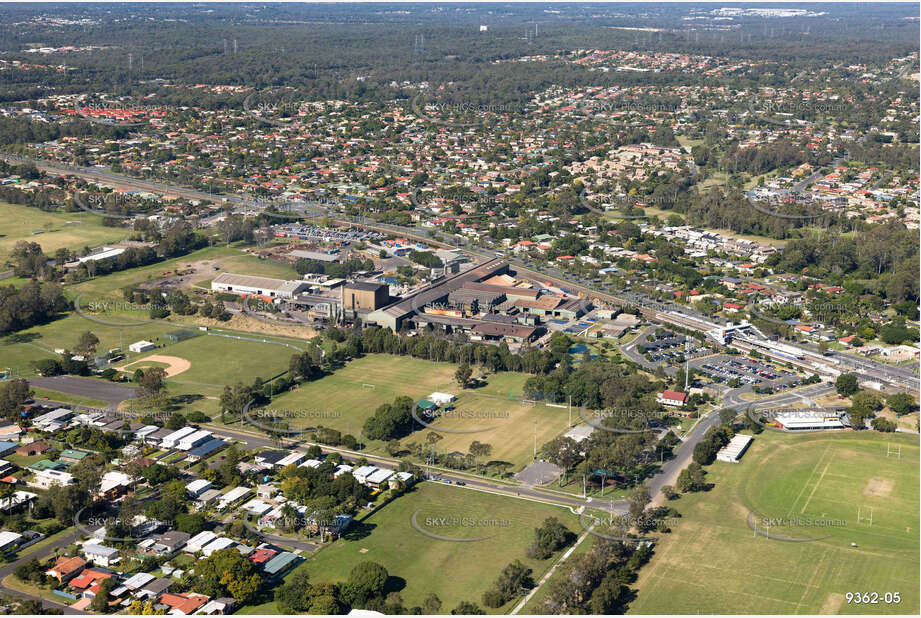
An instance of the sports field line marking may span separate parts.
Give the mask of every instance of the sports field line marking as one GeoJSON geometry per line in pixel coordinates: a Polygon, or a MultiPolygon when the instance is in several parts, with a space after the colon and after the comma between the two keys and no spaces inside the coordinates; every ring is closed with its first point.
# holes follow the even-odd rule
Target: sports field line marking
{"type": "Polygon", "coordinates": [[[824,566],[828,559],[830,551],[828,549],[824,549],[821,558],[816,563],[815,568],[813,568],[808,582],[804,585],[804,589],[799,601],[796,602],[796,610],[799,611],[806,602],[805,600],[807,595],[813,588],[818,589],[819,587],[813,583],[819,575],[819,566],[824,566]]]}
{"type": "Polygon", "coordinates": [[[830,447],[826,446],[826,449],[822,453],[806,482],[792,503],[785,517],[789,518],[802,494],[808,486],[814,474],[823,461],[830,447]]]}
{"type": "Polygon", "coordinates": [[[801,514],[804,513],[808,505],[811,500],[817,489],[820,485],[830,465],[831,461],[829,461],[825,466],[819,478],[816,482],[814,486],[812,491],[808,497],[801,510],[801,514]]]}

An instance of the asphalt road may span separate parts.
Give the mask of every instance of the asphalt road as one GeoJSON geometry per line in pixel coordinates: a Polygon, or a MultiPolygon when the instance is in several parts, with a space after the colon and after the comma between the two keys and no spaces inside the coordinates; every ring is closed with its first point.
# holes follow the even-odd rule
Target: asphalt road
{"type": "Polygon", "coordinates": [[[137,396],[137,388],[121,384],[94,379],[69,376],[54,376],[52,377],[35,377],[27,378],[31,386],[48,389],[90,399],[104,400],[111,406],[116,406],[123,401],[137,396]]]}

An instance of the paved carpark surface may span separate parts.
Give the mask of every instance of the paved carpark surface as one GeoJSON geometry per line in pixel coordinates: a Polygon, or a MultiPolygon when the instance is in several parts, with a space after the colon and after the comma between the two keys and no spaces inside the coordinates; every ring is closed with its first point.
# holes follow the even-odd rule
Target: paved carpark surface
{"type": "Polygon", "coordinates": [[[737,378],[750,385],[778,385],[799,382],[802,378],[793,372],[784,373],[771,365],[744,357],[728,355],[720,355],[703,359],[692,360],[690,364],[698,373],[722,379],[724,384],[733,379],[737,378]],[[709,365],[713,370],[704,366],[709,365]]]}
{"type": "Polygon", "coordinates": [[[96,399],[106,401],[109,405],[116,406],[123,401],[137,397],[137,389],[131,386],[98,380],[68,376],[54,376],[52,377],[38,377],[28,378],[29,383],[34,387],[43,388],[89,399],[96,399]]]}
{"type": "Polygon", "coordinates": [[[562,469],[554,464],[544,461],[536,461],[528,466],[520,472],[516,474],[516,479],[528,485],[540,485],[545,484],[554,480],[562,473],[562,469]]]}
{"type": "Polygon", "coordinates": [[[645,333],[636,340],[636,348],[643,347],[652,356],[654,362],[664,362],[673,361],[680,356],[685,356],[685,341],[689,339],[691,343],[687,355],[692,359],[712,354],[712,349],[695,338],[689,338],[682,334],[678,334],[668,331],[660,335],[655,335],[656,328],[649,332],[645,333]],[[649,335],[655,336],[653,341],[646,340],[649,335]]]}

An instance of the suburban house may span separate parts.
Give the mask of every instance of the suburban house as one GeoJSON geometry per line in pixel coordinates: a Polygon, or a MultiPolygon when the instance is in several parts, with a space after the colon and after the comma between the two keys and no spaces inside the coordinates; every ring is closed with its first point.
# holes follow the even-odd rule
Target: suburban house
{"type": "Polygon", "coordinates": [[[56,579],[62,584],[68,582],[82,571],[86,567],[86,562],[83,558],[77,557],[59,557],[52,568],[45,572],[45,575],[56,579]]]}
{"type": "Polygon", "coordinates": [[[197,610],[208,602],[209,597],[193,593],[183,593],[177,594],[167,593],[160,596],[158,604],[167,606],[169,609],[168,613],[172,615],[189,615],[194,614],[197,610]]]}
{"type": "Polygon", "coordinates": [[[680,407],[685,405],[690,397],[685,392],[666,390],[664,392],[658,395],[657,399],[661,404],[671,406],[680,407]]]}
{"type": "Polygon", "coordinates": [[[91,561],[94,565],[98,566],[109,567],[118,563],[120,559],[118,549],[96,544],[86,544],[83,549],[83,553],[87,561],[91,561]]]}
{"type": "Polygon", "coordinates": [[[178,551],[184,547],[191,537],[190,534],[176,530],[171,530],[157,537],[152,550],[159,555],[170,555],[178,551]]]}
{"type": "Polygon", "coordinates": [[[43,489],[49,489],[55,486],[66,486],[72,484],[74,480],[71,474],[57,470],[51,469],[39,470],[34,473],[34,479],[28,484],[43,489]]]}
{"type": "Polygon", "coordinates": [[[31,443],[22,445],[17,448],[15,452],[19,455],[29,457],[45,453],[51,449],[50,445],[43,441],[39,440],[31,443]]]}

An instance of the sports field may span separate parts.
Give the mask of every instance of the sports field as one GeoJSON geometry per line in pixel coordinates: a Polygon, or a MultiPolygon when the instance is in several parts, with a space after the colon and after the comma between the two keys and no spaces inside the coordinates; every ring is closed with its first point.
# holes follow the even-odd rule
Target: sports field
{"type": "MultiPolygon", "coordinates": [[[[373,561],[381,564],[404,586],[399,591],[406,607],[420,604],[429,592],[434,592],[442,601],[442,613],[449,613],[460,601],[469,600],[483,607],[480,597],[507,564],[517,559],[533,569],[535,582],[549,569],[559,554],[542,561],[525,558],[526,549],[534,538],[534,531],[547,517],[555,516],[575,533],[579,531],[578,520],[568,509],[456,487],[425,482],[409,493],[384,506],[353,527],[351,534],[321,550],[306,563],[311,582],[344,581],[353,567],[360,562],[373,561]],[[487,539],[461,542],[434,538],[426,533],[447,538],[487,539]],[[466,523],[453,523],[452,518],[466,518],[466,523]],[[414,512],[417,526],[412,523],[414,512]]],[[[518,600],[491,612],[507,613],[518,600]]]]}
{"type": "MultiPolygon", "coordinates": [[[[98,338],[97,351],[101,352],[121,347],[125,352],[131,343],[143,339],[153,341],[167,333],[178,329],[177,325],[159,321],[152,321],[135,326],[116,326],[93,321],[73,313],[47,324],[27,329],[0,339],[0,356],[2,368],[11,367],[17,375],[29,374],[32,370],[29,361],[55,357],[54,349],[73,349],[84,331],[92,331],[98,338]]],[[[127,323],[131,320],[123,320],[127,323]]]]}
{"type": "Polygon", "coordinates": [[[716,485],[710,492],[684,496],[673,504],[683,516],[671,534],[663,535],[651,562],[643,568],[636,586],[640,592],[629,610],[635,614],[752,613],[862,613],[917,614],[919,610],[919,450],[917,437],[868,431],[794,435],[765,431],[757,437],[740,464],[714,463],[707,478],[716,485]],[[900,593],[900,604],[857,605],[846,602],[847,592],[900,593]],[[901,457],[892,454],[900,445],[901,457]]]}
{"type": "Polygon", "coordinates": [[[116,242],[128,237],[128,229],[102,226],[102,217],[84,212],[45,212],[36,208],[0,202],[0,263],[5,262],[17,241],[22,240],[38,243],[45,254],[52,257],[57,249],[63,248],[78,250],[86,246],[93,247],[103,244],[116,242]]]}
{"type": "MultiPolygon", "coordinates": [[[[502,373],[489,376],[487,385],[476,389],[461,390],[453,379],[457,364],[439,363],[408,357],[374,354],[352,361],[331,375],[307,384],[274,400],[271,409],[304,412],[303,428],[321,425],[357,436],[367,418],[383,403],[392,402],[397,396],[406,395],[417,401],[434,392],[443,392],[458,395],[453,416],[438,419],[431,424],[443,439],[437,445],[438,450],[466,452],[473,441],[491,444],[493,448],[489,460],[510,461],[516,470],[532,460],[536,420],[538,447],[567,429],[569,418],[567,409],[522,403],[522,387],[528,376],[516,373],[502,373]],[[447,430],[463,431],[471,433],[453,433],[447,430]]],[[[403,439],[402,444],[423,441],[431,430],[425,429],[403,439]]],[[[369,450],[383,452],[382,444],[369,443],[369,450]]]]}

